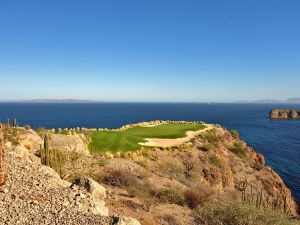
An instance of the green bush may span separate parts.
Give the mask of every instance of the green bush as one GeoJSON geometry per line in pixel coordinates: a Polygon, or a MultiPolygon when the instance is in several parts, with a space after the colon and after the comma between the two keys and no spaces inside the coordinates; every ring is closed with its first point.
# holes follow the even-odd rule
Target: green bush
{"type": "Polygon", "coordinates": [[[246,149],[244,147],[236,146],[232,146],[234,147],[230,147],[229,150],[237,155],[242,156],[246,156],[247,154],[246,149]]]}
{"type": "Polygon", "coordinates": [[[231,130],[230,132],[232,136],[236,139],[238,139],[240,135],[238,131],[234,130],[231,130]]]}
{"type": "Polygon", "coordinates": [[[31,129],[31,126],[30,125],[26,125],[23,127],[27,130],[31,129]]]}
{"type": "Polygon", "coordinates": [[[182,205],[184,204],[184,196],[183,192],[177,189],[173,188],[163,188],[165,189],[158,190],[158,192],[156,196],[159,200],[161,202],[173,204],[182,205]]]}
{"type": "Polygon", "coordinates": [[[204,151],[208,151],[212,149],[213,147],[214,149],[214,145],[209,143],[206,143],[202,145],[201,150],[204,151]]]}
{"type": "Polygon", "coordinates": [[[37,127],[35,131],[39,134],[43,134],[47,132],[47,129],[43,127],[38,127],[38,129],[37,127]]]}
{"type": "Polygon", "coordinates": [[[207,206],[203,208],[198,208],[194,213],[194,218],[197,225],[209,224],[210,225],[290,225],[294,224],[283,215],[270,209],[262,208],[258,209],[258,208],[252,205],[243,204],[239,203],[230,203],[232,204],[218,205],[213,205],[207,206]]]}
{"type": "Polygon", "coordinates": [[[219,158],[215,155],[213,155],[209,157],[210,162],[216,166],[219,167],[221,167],[221,162],[219,158]]]}
{"type": "Polygon", "coordinates": [[[214,130],[211,130],[207,132],[202,135],[203,138],[209,143],[216,147],[220,146],[219,145],[220,140],[218,136],[217,135],[214,130]]]}

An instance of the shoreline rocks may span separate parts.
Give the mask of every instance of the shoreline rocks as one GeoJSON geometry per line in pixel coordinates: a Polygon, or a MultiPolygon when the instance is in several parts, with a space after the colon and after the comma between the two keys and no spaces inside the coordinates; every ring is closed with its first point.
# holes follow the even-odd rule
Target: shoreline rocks
{"type": "Polygon", "coordinates": [[[284,109],[272,109],[269,114],[269,118],[272,120],[289,120],[300,119],[300,110],[284,109]]]}

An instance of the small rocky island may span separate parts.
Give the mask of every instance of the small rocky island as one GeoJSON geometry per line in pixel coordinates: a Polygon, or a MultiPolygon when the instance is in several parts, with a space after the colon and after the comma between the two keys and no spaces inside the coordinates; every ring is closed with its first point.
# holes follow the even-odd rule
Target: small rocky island
{"type": "Polygon", "coordinates": [[[287,120],[296,119],[300,119],[300,110],[284,109],[274,109],[270,111],[269,118],[272,120],[287,120]]]}

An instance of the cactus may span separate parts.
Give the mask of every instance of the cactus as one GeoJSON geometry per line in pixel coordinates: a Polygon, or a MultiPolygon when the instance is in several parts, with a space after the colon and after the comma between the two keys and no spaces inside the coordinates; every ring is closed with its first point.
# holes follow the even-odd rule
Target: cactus
{"type": "Polygon", "coordinates": [[[49,136],[47,135],[45,135],[44,140],[44,145],[45,159],[44,164],[47,166],[49,166],[50,161],[49,156],[50,158],[49,145],[49,136]]]}
{"type": "Polygon", "coordinates": [[[14,117],[13,126],[14,127],[18,127],[17,119],[15,118],[14,117]]]}
{"type": "Polygon", "coordinates": [[[7,128],[10,128],[10,120],[11,119],[7,118],[7,128]]]}
{"type": "Polygon", "coordinates": [[[5,184],[5,157],[4,159],[5,153],[4,139],[3,136],[2,125],[0,122],[0,187],[5,184]]]}

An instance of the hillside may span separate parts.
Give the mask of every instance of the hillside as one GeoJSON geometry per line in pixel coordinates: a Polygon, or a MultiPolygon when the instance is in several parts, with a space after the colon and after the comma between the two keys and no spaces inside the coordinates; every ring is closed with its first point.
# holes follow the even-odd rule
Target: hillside
{"type": "MultiPolygon", "coordinates": [[[[55,223],[60,224],[117,224],[114,215],[122,215],[135,218],[142,224],[148,225],[153,224],[201,224],[211,220],[202,210],[215,205],[225,205],[231,203],[243,206],[258,208],[268,208],[271,214],[263,213],[256,224],[292,224],[283,214],[290,218],[297,215],[297,206],[292,197],[291,193],[277,173],[265,164],[264,157],[257,153],[244,142],[240,140],[236,131],[231,132],[217,125],[204,124],[208,129],[188,138],[182,143],[175,143],[158,147],[144,146],[136,151],[126,151],[126,155],[119,152],[89,152],[88,145],[92,142],[91,134],[94,130],[83,129],[65,130],[64,135],[60,132],[40,129],[35,131],[28,128],[14,128],[4,129],[6,152],[7,182],[0,194],[1,202],[0,207],[1,223],[11,224],[20,221],[21,225],[33,220],[35,224],[55,223]],[[40,145],[45,146],[45,141],[49,141],[50,161],[47,166],[42,165],[45,156],[41,155],[40,145]],[[99,190],[95,194],[86,187],[86,183],[92,183],[99,190]]],[[[132,221],[126,224],[139,224],[135,219],[127,219],[132,221]]]]}

